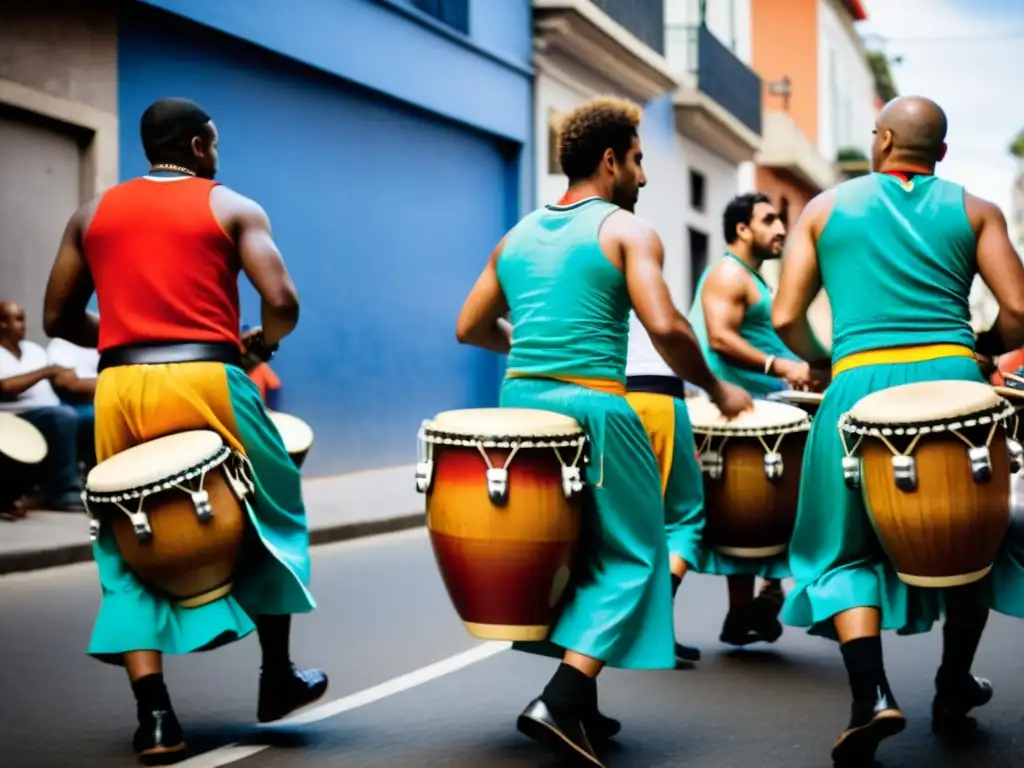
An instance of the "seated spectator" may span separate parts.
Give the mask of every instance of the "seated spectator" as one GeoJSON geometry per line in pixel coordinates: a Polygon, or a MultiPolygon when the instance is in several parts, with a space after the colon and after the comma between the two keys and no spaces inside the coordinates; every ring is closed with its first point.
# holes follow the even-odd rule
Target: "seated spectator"
{"type": "Polygon", "coordinates": [[[79,458],[87,470],[95,466],[94,403],[100,356],[98,350],[81,347],[63,339],[52,339],[46,350],[50,365],[72,370],[74,376],[68,376],[55,389],[62,402],[71,406],[78,412],[80,422],[79,429],[79,458]]]}
{"type": "MultiPolygon", "coordinates": [[[[16,413],[37,427],[44,435],[48,444],[48,454],[40,468],[38,480],[42,493],[40,504],[45,509],[61,511],[84,511],[84,506],[80,497],[82,482],[78,467],[78,444],[79,418],[75,409],[61,402],[53,387],[63,389],[70,386],[77,378],[73,370],[50,365],[46,352],[41,346],[25,339],[25,313],[21,307],[11,301],[0,301],[0,410],[16,413]]],[[[87,427],[91,433],[91,419],[87,427]]]]}

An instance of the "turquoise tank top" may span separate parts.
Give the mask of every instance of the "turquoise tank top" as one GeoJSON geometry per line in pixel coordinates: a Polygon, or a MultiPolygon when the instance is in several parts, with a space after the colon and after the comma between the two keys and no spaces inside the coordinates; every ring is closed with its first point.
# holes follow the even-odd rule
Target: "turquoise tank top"
{"type": "Polygon", "coordinates": [[[497,275],[510,309],[513,337],[506,370],[527,375],[590,377],[625,382],[629,315],[632,306],[623,273],[610,262],[600,248],[598,237],[603,221],[620,207],[599,198],[589,198],[567,206],[546,205],[525,217],[509,234],[497,262],[497,275]]]}
{"type": "Polygon", "coordinates": [[[889,175],[875,173],[841,183],[836,189],[833,210],[819,238],[817,252],[823,286],[829,298],[833,319],[833,361],[861,351],[896,346],[942,343],[960,344],[973,349],[974,335],[970,325],[969,295],[976,270],[976,239],[964,206],[964,190],[960,185],[932,176],[916,176],[908,183],[889,175]]]}
{"type": "MultiPolygon", "coordinates": [[[[719,378],[742,387],[753,396],[759,396],[791,388],[784,381],[774,376],[735,365],[710,347],[708,334],[702,304],[702,292],[708,275],[719,264],[715,263],[706,268],[698,283],[689,317],[709,367],[719,378]]],[[[740,335],[753,346],[766,354],[785,359],[800,360],[789,349],[774,330],[771,318],[771,293],[762,276],[734,255],[726,252],[725,256],[734,260],[746,269],[754,279],[760,295],[759,300],[747,309],[739,330],[740,335]]]]}

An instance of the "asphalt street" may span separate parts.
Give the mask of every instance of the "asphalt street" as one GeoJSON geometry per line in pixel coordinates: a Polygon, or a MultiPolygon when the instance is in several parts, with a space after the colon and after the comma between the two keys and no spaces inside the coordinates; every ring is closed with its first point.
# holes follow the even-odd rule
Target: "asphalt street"
{"type": "MultiPolygon", "coordinates": [[[[307,723],[255,726],[256,691],[259,651],[255,637],[215,652],[167,660],[167,682],[193,751],[185,768],[323,768],[341,766],[452,766],[456,768],[545,768],[556,764],[515,730],[515,716],[546,682],[555,662],[488,646],[467,635],[449,603],[424,532],[419,530],[315,548],[313,558],[318,612],[295,620],[293,655],[299,664],[322,666],[332,678],[327,697],[304,713],[307,723]],[[435,665],[450,659],[453,671],[435,665]]],[[[828,768],[830,744],[848,717],[846,677],[835,645],[789,628],[776,645],[735,652],[717,642],[727,597],[724,580],[693,575],[683,582],[675,620],[682,639],[701,646],[705,657],[696,669],[654,673],[609,670],[600,679],[601,710],[624,721],[623,732],[604,755],[609,768],[688,766],[696,768],[828,768]]],[[[89,659],[84,653],[99,597],[93,566],[84,564],[0,578],[0,766],[7,768],[125,768],[136,764],[129,745],[134,725],[134,703],[122,670],[89,659]]],[[[934,739],[928,726],[933,679],[940,652],[940,633],[913,638],[885,637],[885,652],[895,693],[911,723],[904,733],[885,744],[879,756],[886,768],[1008,768],[1024,764],[1024,657],[1020,622],[996,615],[983,642],[974,671],[996,683],[995,699],[977,714],[985,731],[977,743],[953,748],[934,739]]]]}

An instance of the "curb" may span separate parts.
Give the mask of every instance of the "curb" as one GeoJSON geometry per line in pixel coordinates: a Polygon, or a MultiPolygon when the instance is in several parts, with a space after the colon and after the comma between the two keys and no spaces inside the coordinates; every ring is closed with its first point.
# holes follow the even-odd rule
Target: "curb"
{"type": "MultiPolygon", "coordinates": [[[[424,511],[374,520],[350,522],[310,530],[310,547],[405,530],[424,526],[426,518],[424,511]]],[[[0,575],[38,570],[91,561],[93,557],[91,542],[51,548],[0,554],[0,575]]]]}

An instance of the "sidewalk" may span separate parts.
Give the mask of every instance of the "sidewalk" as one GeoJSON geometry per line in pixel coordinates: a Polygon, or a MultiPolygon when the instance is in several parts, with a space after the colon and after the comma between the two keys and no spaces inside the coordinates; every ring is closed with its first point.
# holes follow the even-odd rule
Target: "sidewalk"
{"type": "MultiPolygon", "coordinates": [[[[425,497],[415,491],[415,466],[409,465],[308,480],[303,485],[312,544],[320,544],[405,529],[425,525],[425,497]]],[[[39,569],[91,560],[92,555],[87,516],[80,513],[31,512],[26,518],[13,522],[0,521],[0,574],[39,569]]]]}

